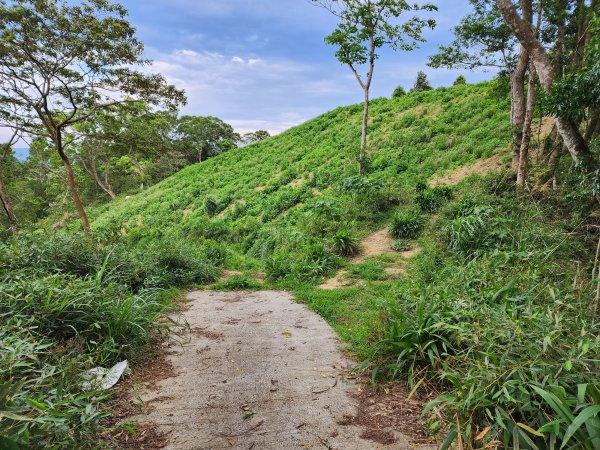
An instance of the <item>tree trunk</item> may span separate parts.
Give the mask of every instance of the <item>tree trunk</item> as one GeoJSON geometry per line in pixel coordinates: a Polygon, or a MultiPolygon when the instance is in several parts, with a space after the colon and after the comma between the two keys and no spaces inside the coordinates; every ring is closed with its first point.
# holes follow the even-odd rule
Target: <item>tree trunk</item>
{"type": "Polygon", "coordinates": [[[529,70],[529,77],[526,112],[523,127],[522,140],[520,148],[517,176],[517,190],[524,190],[525,186],[527,164],[528,160],[529,147],[531,139],[531,126],[533,118],[535,106],[535,84],[536,76],[534,64],[531,62],[529,70]]]}
{"type": "Polygon", "coordinates": [[[523,136],[523,125],[525,114],[525,100],[524,85],[525,75],[529,58],[526,49],[522,45],[517,64],[511,76],[511,115],[512,137],[512,160],[511,165],[514,170],[518,168],[520,148],[523,136]]]}
{"type": "Polygon", "coordinates": [[[592,138],[594,138],[599,127],[598,127],[600,120],[600,112],[597,111],[592,114],[588,123],[586,129],[584,136],[584,140],[586,144],[590,142],[592,138]]]}
{"type": "Polygon", "coordinates": [[[0,163],[0,198],[2,202],[3,206],[8,218],[13,236],[17,236],[19,232],[17,220],[12,203],[10,197],[6,188],[3,171],[2,165],[0,163]]]}
{"type": "MultiPolygon", "coordinates": [[[[533,27],[519,16],[516,9],[511,0],[496,0],[499,9],[507,25],[522,45],[527,51],[532,59],[536,69],[542,86],[546,92],[550,89],[554,80],[554,71],[548,56],[544,48],[540,42],[536,37],[533,27]]],[[[585,164],[589,164],[591,157],[589,150],[586,145],[581,134],[578,129],[572,122],[567,119],[558,117],[556,120],[558,130],[561,135],[570,154],[575,162],[581,161],[585,164]]]]}
{"type": "MultiPolygon", "coordinates": [[[[521,45],[517,63],[510,77],[511,83],[511,110],[512,142],[512,157],[511,166],[516,172],[518,169],[520,149],[523,137],[523,125],[526,111],[524,86],[526,73],[529,61],[529,56],[526,49],[521,45]]],[[[520,0],[521,8],[523,12],[523,17],[525,21],[531,22],[533,14],[531,0],[520,0]]]]}
{"type": "Polygon", "coordinates": [[[141,180],[140,183],[140,189],[143,190],[144,188],[144,172],[142,167],[140,163],[130,154],[130,159],[135,169],[135,172],[139,175],[141,180]]]}
{"type": "Polygon", "coordinates": [[[369,91],[366,87],[364,90],[364,105],[362,122],[361,143],[359,157],[359,175],[366,175],[366,155],[367,133],[368,120],[369,110],[369,91]]]}
{"type": "Polygon", "coordinates": [[[82,222],[83,230],[87,237],[92,237],[89,221],[83,205],[80,199],[77,188],[73,169],[70,160],[64,151],[61,132],[60,130],[55,130],[55,146],[65,168],[67,175],[67,183],[72,196],[75,207],[82,222]]]}
{"type": "Polygon", "coordinates": [[[94,163],[92,171],[92,175],[98,186],[106,193],[110,196],[111,200],[114,200],[116,197],[116,195],[108,182],[103,182],[100,178],[98,174],[96,168],[94,163]]]}

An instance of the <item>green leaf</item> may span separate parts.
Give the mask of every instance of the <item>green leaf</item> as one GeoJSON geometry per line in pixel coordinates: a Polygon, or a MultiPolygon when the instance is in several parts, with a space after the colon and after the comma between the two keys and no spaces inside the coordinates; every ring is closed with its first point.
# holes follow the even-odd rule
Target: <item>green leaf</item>
{"type": "Polygon", "coordinates": [[[458,434],[458,431],[454,428],[452,428],[442,443],[439,449],[440,450],[447,450],[455,439],[458,434]]]}
{"type": "Polygon", "coordinates": [[[584,423],[590,419],[595,417],[600,411],[600,405],[594,405],[586,408],[575,418],[569,426],[566,431],[560,448],[564,448],[572,437],[584,423]]]}
{"type": "Polygon", "coordinates": [[[8,411],[0,411],[0,419],[5,418],[18,421],[32,421],[33,419],[8,411]]]}

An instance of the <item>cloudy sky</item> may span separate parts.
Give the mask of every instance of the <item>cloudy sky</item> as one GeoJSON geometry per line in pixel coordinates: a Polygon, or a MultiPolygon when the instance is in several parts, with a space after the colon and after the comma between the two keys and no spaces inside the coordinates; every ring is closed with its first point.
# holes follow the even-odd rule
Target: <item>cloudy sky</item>
{"type": "MultiPolygon", "coordinates": [[[[139,37],[145,44],[146,56],[153,60],[153,70],[162,73],[173,83],[186,91],[189,102],[182,112],[187,114],[216,116],[230,123],[241,133],[262,129],[277,133],[339,106],[360,102],[363,95],[350,70],[335,59],[335,48],[324,44],[324,37],[335,28],[336,20],[330,13],[306,0],[120,0],[128,8],[130,21],[137,27],[139,37]]],[[[468,0],[428,0],[439,7],[439,11],[431,15],[438,21],[437,29],[425,31],[427,42],[414,52],[384,51],[377,63],[371,97],[389,96],[398,84],[410,89],[418,70],[425,70],[434,86],[450,85],[460,72],[426,68],[427,56],[434,53],[440,44],[448,44],[452,39],[452,29],[469,10],[468,0]]],[[[469,82],[490,78],[492,73],[465,73],[469,82]]],[[[0,139],[7,131],[0,129],[0,139]]]]}
{"type": "MultiPolygon", "coordinates": [[[[137,27],[140,39],[145,43],[147,56],[154,61],[154,70],[163,74],[173,83],[186,90],[189,101],[183,113],[216,116],[230,123],[241,133],[264,128],[275,134],[338,106],[362,101],[361,91],[350,71],[335,59],[334,48],[324,44],[324,37],[335,28],[335,17],[305,0],[120,0],[129,9],[131,22],[137,27]]],[[[468,0],[434,0],[440,11],[434,15],[438,22],[437,29],[426,33],[428,42],[415,52],[384,52],[376,68],[372,97],[389,96],[396,85],[411,86],[418,70],[425,70],[434,86],[450,85],[458,72],[426,68],[427,56],[435,52],[439,44],[448,43],[452,38],[451,28],[469,11],[468,0]]],[[[466,73],[467,80],[474,81],[490,78],[490,73],[466,73]]]]}

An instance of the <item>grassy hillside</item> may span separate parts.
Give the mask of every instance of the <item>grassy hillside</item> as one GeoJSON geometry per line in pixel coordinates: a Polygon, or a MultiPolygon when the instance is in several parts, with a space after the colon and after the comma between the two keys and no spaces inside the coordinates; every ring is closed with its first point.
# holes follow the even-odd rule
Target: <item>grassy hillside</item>
{"type": "MultiPolygon", "coordinates": [[[[449,441],[458,440],[467,447],[551,448],[555,441],[587,449],[599,445],[600,423],[594,415],[600,401],[597,375],[600,356],[600,331],[595,310],[592,269],[596,238],[588,231],[598,209],[590,196],[574,186],[581,186],[574,171],[564,170],[558,188],[537,198],[516,195],[510,171],[470,176],[452,186],[429,187],[433,175],[498,153],[505,156],[510,139],[508,100],[497,96],[493,83],[445,88],[372,102],[369,147],[369,176],[356,177],[361,105],[339,108],[269,140],[219,156],[186,169],[132,198],[122,198],[92,212],[94,231],[99,238],[124,240],[141,247],[160,241],[196,248],[213,264],[248,272],[265,271],[269,281],[291,290],[332,325],[375,379],[401,378],[418,391],[432,395],[427,409],[432,430],[445,432],[449,441]],[[359,239],[386,226],[395,240],[387,252],[354,262],[346,258],[360,252],[359,239]],[[324,291],[317,286],[343,266],[353,285],[324,291]]],[[[249,286],[256,282],[241,277],[223,287],[249,286]]]]}
{"type": "MultiPolygon", "coordinates": [[[[366,214],[347,205],[362,187],[349,185],[340,191],[344,181],[357,173],[356,157],[360,135],[361,105],[337,109],[266,141],[227,153],[198,165],[189,167],[163,182],[132,198],[123,198],[93,212],[94,231],[104,236],[125,234],[134,239],[148,239],[160,235],[178,234],[191,238],[212,238],[242,244],[247,251],[263,229],[275,228],[279,231],[302,227],[305,215],[316,208],[324,212],[339,204],[343,221],[358,220],[356,230],[364,230],[363,223],[377,222],[379,210],[366,214]]],[[[373,185],[382,184],[382,190],[391,202],[403,200],[403,192],[418,180],[426,180],[437,171],[458,166],[490,154],[509,142],[508,103],[493,96],[489,84],[447,88],[391,99],[378,99],[373,102],[369,141],[370,179],[373,185]]],[[[390,205],[379,205],[383,211],[390,205]]]]}

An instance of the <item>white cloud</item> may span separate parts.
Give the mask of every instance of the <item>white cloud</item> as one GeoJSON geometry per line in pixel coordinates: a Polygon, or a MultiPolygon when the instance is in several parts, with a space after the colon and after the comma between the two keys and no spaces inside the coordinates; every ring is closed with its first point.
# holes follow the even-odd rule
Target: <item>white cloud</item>
{"type": "MultiPolygon", "coordinates": [[[[306,64],[290,59],[264,56],[236,54],[225,54],[184,48],[165,53],[150,49],[150,56],[154,58],[152,70],[161,73],[172,83],[185,90],[188,97],[188,105],[181,111],[186,114],[209,115],[217,116],[230,123],[241,133],[263,128],[275,134],[326,111],[331,105],[323,106],[323,99],[339,96],[347,96],[345,75],[337,80],[317,65],[306,64]],[[322,74],[327,74],[327,79],[322,79],[322,74]]],[[[339,105],[340,100],[334,102],[339,105]]]]}

